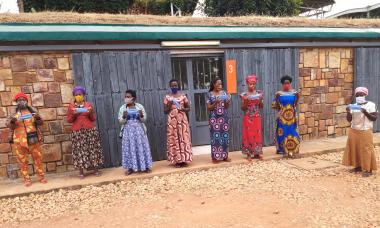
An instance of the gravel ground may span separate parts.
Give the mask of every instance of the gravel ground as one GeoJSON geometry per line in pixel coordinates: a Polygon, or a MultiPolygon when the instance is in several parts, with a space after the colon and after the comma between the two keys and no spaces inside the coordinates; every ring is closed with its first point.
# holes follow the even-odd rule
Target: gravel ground
{"type": "MultiPolygon", "coordinates": [[[[71,213],[78,215],[95,214],[116,206],[121,202],[127,204],[131,207],[146,203],[162,201],[170,195],[181,193],[199,197],[213,198],[221,194],[236,194],[240,195],[264,192],[274,197],[269,199],[274,201],[279,200],[306,207],[304,212],[294,218],[292,222],[305,222],[311,227],[380,227],[380,179],[375,175],[368,178],[363,178],[359,175],[349,174],[346,167],[341,166],[319,170],[305,170],[297,168],[283,161],[276,161],[254,162],[254,163],[183,174],[176,174],[148,179],[138,180],[100,186],[91,186],[78,190],[63,190],[42,194],[0,200],[0,226],[16,225],[17,224],[24,225],[33,220],[48,220],[67,215],[71,213]],[[336,199],[340,197],[345,200],[347,196],[338,188],[343,186],[349,193],[347,203],[337,204],[336,199]],[[350,205],[356,198],[360,199],[360,206],[350,205]],[[306,212],[313,209],[314,205],[317,209],[313,212],[306,212]]],[[[316,156],[314,158],[341,163],[342,152],[316,156]]],[[[378,147],[376,154],[379,162],[379,152],[378,147]]]]}

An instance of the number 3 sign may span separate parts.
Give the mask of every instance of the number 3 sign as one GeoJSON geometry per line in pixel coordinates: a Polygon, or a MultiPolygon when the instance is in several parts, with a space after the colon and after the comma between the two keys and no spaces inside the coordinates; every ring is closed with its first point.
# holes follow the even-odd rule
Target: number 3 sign
{"type": "Polygon", "coordinates": [[[226,63],[226,73],[227,91],[228,93],[233,94],[237,93],[237,86],[236,69],[236,60],[227,60],[226,63]]]}

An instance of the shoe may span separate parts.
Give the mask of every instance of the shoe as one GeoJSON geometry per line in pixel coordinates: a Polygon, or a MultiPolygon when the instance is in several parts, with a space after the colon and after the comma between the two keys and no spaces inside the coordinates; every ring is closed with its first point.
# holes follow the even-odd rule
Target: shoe
{"type": "Polygon", "coordinates": [[[125,175],[131,175],[134,171],[131,169],[127,169],[129,170],[125,171],[125,175]]]}
{"type": "Polygon", "coordinates": [[[151,173],[152,172],[151,169],[147,168],[149,169],[147,169],[143,172],[147,173],[151,173]]]}
{"type": "Polygon", "coordinates": [[[363,172],[362,176],[365,177],[369,177],[373,175],[372,172],[368,172],[367,171],[363,172]]]}
{"type": "Polygon", "coordinates": [[[29,179],[27,180],[26,181],[25,179],[24,184],[26,187],[30,187],[32,184],[31,180],[29,179]]]}
{"type": "Polygon", "coordinates": [[[361,167],[358,167],[354,168],[348,171],[351,173],[357,173],[362,171],[361,167]]]}

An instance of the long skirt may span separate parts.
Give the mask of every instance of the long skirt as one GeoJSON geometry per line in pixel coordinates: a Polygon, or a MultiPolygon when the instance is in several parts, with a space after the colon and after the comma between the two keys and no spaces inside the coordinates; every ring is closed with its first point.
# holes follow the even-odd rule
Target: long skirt
{"type": "Polygon", "coordinates": [[[217,116],[212,116],[209,120],[210,133],[211,143],[211,156],[213,160],[224,160],[228,158],[229,148],[229,127],[230,129],[229,120],[227,114],[223,115],[217,116]]]}
{"type": "Polygon", "coordinates": [[[123,135],[122,140],[122,162],[123,168],[132,170],[136,172],[140,171],[144,171],[152,168],[152,159],[151,152],[148,139],[143,127],[139,120],[128,120],[124,127],[123,135]]]}
{"type": "Polygon", "coordinates": [[[299,135],[297,129],[297,125],[295,121],[291,124],[284,124],[280,117],[277,121],[276,127],[275,142],[277,149],[277,153],[290,156],[291,157],[297,154],[299,154],[299,150],[300,144],[299,135]]]}
{"type": "Polygon", "coordinates": [[[262,142],[261,121],[261,117],[259,116],[250,116],[249,114],[245,114],[243,117],[242,132],[242,153],[252,158],[255,156],[261,155],[263,153],[262,148],[262,142]]]}
{"type": "Polygon", "coordinates": [[[73,131],[71,134],[72,146],[73,164],[75,168],[80,169],[97,168],[103,165],[103,153],[100,134],[96,128],[90,129],[82,129],[77,131],[73,131]]]}
{"type": "Polygon", "coordinates": [[[348,137],[344,154],[343,159],[343,165],[350,166],[357,168],[361,167],[365,171],[370,171],[377,170],[377,166],[375,154],[374,149],[373,138],[373,134],[372,130],[366,130],[364,131],[352,129],[349,129],[348,137]]]}
{"type": "Polygon", "coordinates": [[[192,162],[192,149],[189,123],[186,115],[187,114],[176,109],[171,111],[168,115],[167,130],[167,159],[170,163],[175,164],[185,162],[192,162]]]}

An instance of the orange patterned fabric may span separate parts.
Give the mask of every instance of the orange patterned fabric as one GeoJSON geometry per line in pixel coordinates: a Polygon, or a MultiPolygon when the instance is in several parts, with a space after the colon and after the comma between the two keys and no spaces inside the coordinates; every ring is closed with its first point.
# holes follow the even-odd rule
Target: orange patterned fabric
{"type": "MultiPolygon", "coordinates": [[[[190,129],[188,119],[186,113],[179,109],[184,108],[185,104],[189,104],[189,101],[183,93],[178,99],[179,107],[173,104],[170,111],[168,115],[167,126],[167,160],[173,164],[185,162],[192,162],[192,147],[191,142],[190,129]]],[[[173,98],[167,94],[164,100],[164,105],[168,104],[168,101],[173,98]]]]}
{"type": "MultiPolygon", "coordinates": [[[[23,147],[28,147],[27,138],[26,133],[33,132],[37,131],[35,120],[34,118],[26,119],[23,122],[20,118],[21,115],[30,114],[30,112],[28,111],[23,111],[22,113],[20,112],[16,113],[15,116],[17,118],[16,127],[13,132],[13,143],[18,144],[23,147]],[[27,132],[25,130],[26,127],[27,132]],[[25,127],[24,125],[25,123],[25,127]]],[[[41,137],[41,134],[38,135],[41,137]]]]}
{"type": "Polygon", "coordinates": [[[28,153],[32,156],[36,173],[42,178],[44,177],[44,172],[42,166],[42,158],[41,147],[40,143],[37,144],[31,145],[28,147],[24,147],[19,144],[15,144],[14,143],[13,148],[17,156],[18,160],[20,164],[20,170],[22,175],[25,180],[30,180],[30,178],[28,172],[28,163],[29,159],[28,158],[28,153]]]}
{"type": "MultiPolygon", "coordinates": [[[[30,180],[28,172],[28,153],[33,157],[34,163],[36,173],[41,177],[45,176],[42,167],[42,159],[41,144],[39,143],[31,145],[28,145],[27,140],[27,132],[32,132],[39,131],[37,127],[36,126],[36,122],[34,117],[28,119],[22,120],[20,119],[21,115],[30,114],[29,110],[21,112],[16,113],[14,117],[17,119],[15,124],[15,128],[13,131],[13,147],[14,151],[17,155],[20,166],[21,173],[25,180],[30,180]]],[[[42,134],[39,132],[39,138],[41,142],[42,134]]]]}

